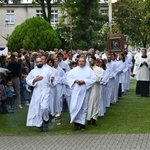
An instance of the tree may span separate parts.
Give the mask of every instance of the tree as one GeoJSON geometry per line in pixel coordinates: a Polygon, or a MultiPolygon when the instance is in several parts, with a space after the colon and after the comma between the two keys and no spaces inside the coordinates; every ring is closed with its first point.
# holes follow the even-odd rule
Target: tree
{"type": "Polygon", "coordinates": [[[65,38],[67,44],[69,41],[71,45],[72,43],[72,47],[78,49],[76,48],[83,49],[89,49],[90,47],[94,47],[95,49],[99,49],[101,45],[100,44],[101,39],[100,32],[103,25],[104,24],[105,24],[108,19],[108,16],[105,16],[100,13],[100,7],[99,0],[75,0],[77,1],[70,0],[66,0],[63,5],[63,7],[62,11],[64,15],[63,14],[62,19],[59,23],[57,30],[61,37],[64,38],[65,38]],[[65,20],[64,22],[65,18],[67,20],[67,24],[64,24],[65,20]]]}
{"type": "Polygon", "coordinates": [[[56,48],[54,47],[58,47],[61,45],[61,41],[60,41],[56,32],[50,25],[50,24],[40,17],[35,17],[28,19],[20,25],[15,28],[15,29],[10,36],[8,40],[7,46],[8,46],[10,50],[15,51],[20,50],[18,49],[23,48],[30,51],[34,51],[39,49],[48,50],[56,48]]]}
{"type": "Polygon", "coordinates": [[[135,45],[140,46],[147,47],[150,42],[150,1],[148,0],[120,0],[119,2],[114,4],[114,6],[115,6],[113,10],[115,10],[114,13],[114,21],[117,25],[123,34],[127,35],[131,45],[135,45]]]}
{"type": "Polygon", "coordinates": [[[47,22],[51,23],[51,9],[53,5],[59,5],[61,1],[62,0],[33,0],[32,3],[35,4],[39,4],[41,7],[43,15],[43,17],[47,22]]]}

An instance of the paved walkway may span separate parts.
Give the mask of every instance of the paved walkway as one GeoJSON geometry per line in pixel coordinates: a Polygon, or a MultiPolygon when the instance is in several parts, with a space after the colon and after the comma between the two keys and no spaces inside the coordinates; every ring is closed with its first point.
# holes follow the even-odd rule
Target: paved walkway
{"type": "Polygon", "coordinates": [[[37,135],[33,136],[27,135],[29,136],[0,136],[0,150],[150,150],[150,134],[95,134],[84,134],[80,135],[49,135],[43,136],[45,135],[39,136],[37,135]]]}

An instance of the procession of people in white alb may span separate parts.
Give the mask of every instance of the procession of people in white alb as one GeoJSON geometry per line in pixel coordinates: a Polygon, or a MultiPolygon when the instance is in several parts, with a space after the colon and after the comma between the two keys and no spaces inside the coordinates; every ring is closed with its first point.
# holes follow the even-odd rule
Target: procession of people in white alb
{"type": "MultiPolygon", "coordinates": [[[[25,80],[28,86],[32,87],[32,96],[30,102],[27,118],[27,126],[34,126],[38,127],[38,131],[40,132],[49,130],[49,124],[51,124],[50,120],[56,117],[61,115],[65,107],[67,106],[70,118],[70,123],[74,124],[74,130],[86,130],[86,123],[89,123],[91,125],[97,126],[97,118],[104,116],[106,112],[106,108],[111,107],[111,104],[115,104],[122,95],[126,92],[130,90],[130,85],[131,67],[133,66],[131,53],[127,51],[122,52],[117,54],[108,52],[107,49],[101,57],[97,50],[95,54],[94,48],[87,51],[77,50],[73,50],[63,54],[63,50],[54,49],[53,52],[38,51],[40,52],[29,53],[21,56],[25,60],[24,56],[28,55],[30,59],[25,67],[29,66],[29,61],[34,67],[27,73],[25,80]]],[[[150,66],[150,58],[147,54],[147,49],[142,49],[139,53],[135,55],[135,61],[133,74],[136,76],[137,80],[136,90],[136,94],[140,94],[142,96],[149,96],[150,66]]]]}
{"type": "MultiPolygon", "coordinates": [[[[104,69],[101,65],[97,67],[96,62],[97,60],[95,56],[91,56],[86,58],[86,56],[80,53],[77,61],[78,65],[75,67],[70,67],[72,65],[63,60],[63,53],[58,53],[56,58],[49,60],[48,63],[51,61],[49,68],[55,68],[57,71],[57,75],[53,79],[54,84],[49,86],[53,92],[49,92],[49,104],[45,102],[45,110],[41,106],[42,111],[40,109],[39,112],[43,111],[43,116],[49,112],[50,116],[55,117],[53,116],[57,114],[61,115],[63,108],[63,100],[64,96],[67,101],[68,108],[70,116],[70,123],[74,123],[74,130],[85,130],[86,119],[90,125],[97,125],[96,121],[99,116],[103,116],[106,112],[106,107],[110,107],[110,103],[116,103],[118,99],[119,86],[121,90],[119,94],[120,95],[125,92],[129,90],[130,73],[130,69],[132,66],[131,60],[126,55],[127,53],[120,55],[120,59],[118,61],[116,54],[107,54],[106,67],[104,69]]],[[[28,123],[29,117],[28,117],[27,122],[27,126],[37,126],[39,129],[39,131],[47,130],[47,126],[45,125],[48,119],[41,115],[41,119],[38,117],[40,113],[37,113],[37,117],[36,121],[33,121],[33,125],[28,123]],[[39,118],[41,120],[41,124],[36,124],[36,122],[39,118]]],[[[29,111],[28,116],[30,116],[30,113],[34,112],[33,108],[30,108],[33,105],[29,106],[29,111]]],[[[32,97],[31,102],[36,98],[37,94],[34,97],[34,92],[32,97]]],[[[32,70],[27,77],[27,82],[28,84],[28,79],[32,72],[32,70]]],[[[43,90],[43,86],[37,86],[38,88],[43,90]]],[[[41,62],[43,58],[46,59],[48,58],[41,56],[41,62]]],[[[32,74],[32,80],[34,81],[35,77],[32,74]]],[[[38,64],[37,68],[43,72],[41,69],[44,67],[38,68],[38,64]]],[[[41,64],[45,65],[46,60],[41,64]]],[[[37,76],[41,76],[40,75],[37,71],[37,76]]],[[[46,82],[49,83],[48,79],[50,78],[50,75],[46,82]]],[[[43,97],[43,101],[46,101],[45,98],[43,97]]],[[[39,96],[43,93],[39,93],[39,96]]],[[[37,102],[35,105],[39,105],[37,102]]],[[[34,120],[33,116],[31,120],[34,120]]],[[[40,81],[36,81],[37,83],[40,81]]],[[[33,91],[37,89],[35,88],[33,91]]]]}

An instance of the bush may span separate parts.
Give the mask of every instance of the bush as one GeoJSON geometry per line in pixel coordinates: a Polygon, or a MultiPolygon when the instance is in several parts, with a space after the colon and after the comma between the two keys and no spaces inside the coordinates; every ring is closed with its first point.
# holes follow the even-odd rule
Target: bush
{"type": "Polygon", "coordinates": [[[40,17],[34,17],[29,19],[28,19],[20,25],[16,27],[10,36],[7,44],[8,48],[12,51],[17,51],[22,48],[23,48],[29,51],[34,51],[39,49],[48,50],[56,48],[54,47],[59,47],[61,44],[61,42],[55,30],[53,30],[53,29],[49,23],[40,17]]]}

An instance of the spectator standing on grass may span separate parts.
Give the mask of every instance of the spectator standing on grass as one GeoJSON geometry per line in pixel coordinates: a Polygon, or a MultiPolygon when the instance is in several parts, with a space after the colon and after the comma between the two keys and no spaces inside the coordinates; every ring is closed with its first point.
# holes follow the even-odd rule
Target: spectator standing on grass
{"type": "Polygon", "coordinates": [[[25,56],[25,61],[23,63],[23,68],[26,67],[27,67],[29,72],[34,68],[34,65],[30,58],[30,56],[31,55],[27,54],[25,56]]]}
{"type": "Polygon", "coordinates": [[[16,57],[15,55],[11,55],[11,61],[8,65],[8,70],[10,71],[9,76],[8,78],[11,79],[12,83],[16,93],[16,103],[19,108],[22,108],[21,103],[20,87],[20,83],[21,71],[21,65],[17,62],[16,57]]]}
{"type": "Polygon", "coordinates": [[[7,81],[7,86],[5,86],[5,90],[7,98],[6,103],[7,101],[7,109],[8,113],[12,113],[13,111],[13,97],[14,89],[12,85],[12,81],[7,81]]]}
{"type": "Polygon", "coordinates": [[[36,60],[38,57],[38,53],[37,52],[33,52],[31,56],[33,57],[31,57],[31,61],[33,64],[33,68],[37,67],[36,66],[36,60]]]}
{"type": "Polygon", "coordinates": [[[0,57],[0,66],[3,68],[7,68],[8,67],[7,56],[3,55],[0,57]]]}

